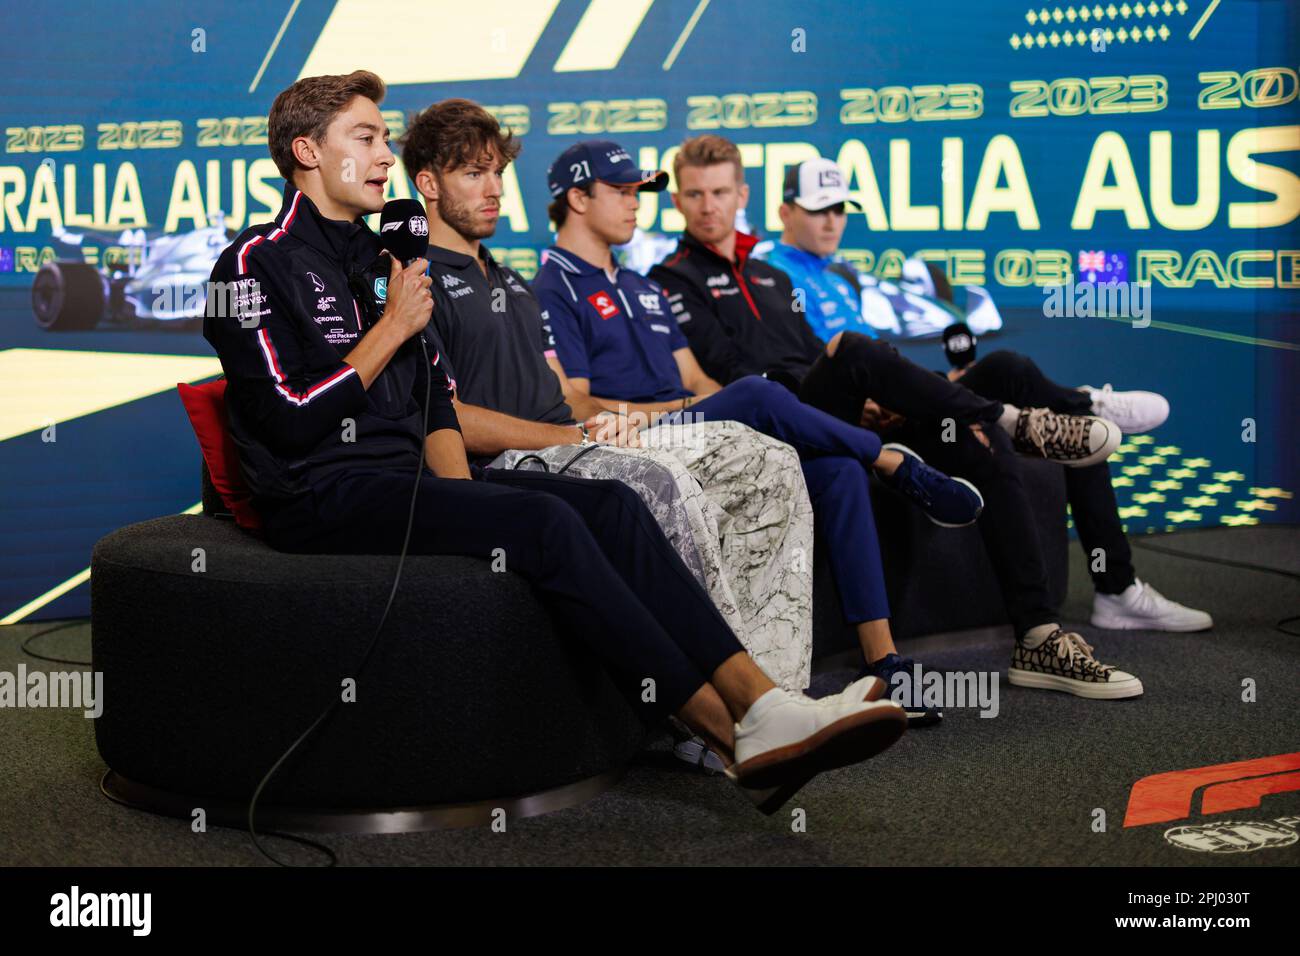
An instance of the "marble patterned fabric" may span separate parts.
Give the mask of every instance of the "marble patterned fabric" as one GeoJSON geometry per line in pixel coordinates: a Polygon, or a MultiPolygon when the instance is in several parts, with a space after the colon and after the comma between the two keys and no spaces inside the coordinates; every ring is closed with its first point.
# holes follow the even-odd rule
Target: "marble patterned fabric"
{"type": "MultiPolygon", "coordinates": [[[[496,458],[490,467],[513,468],[529,455],[539,456],[553,473],[574,461],[564,473],[581,477],[619,480],[633,489],[645,502],[676,551],[706,589],[740,641],[773,681],[790,690],[804,690],[811,681],[813,515],[797,454],[791,447],[736,422],[698,422],[654,427],[641,433],[646,448],[632,449],[602,446],[574,460],[580,448],[570,444],[532,452],[511,449],[496,458]]],[[[541,468],[536,460],[527,460],[522,468],[541,468]]]]}

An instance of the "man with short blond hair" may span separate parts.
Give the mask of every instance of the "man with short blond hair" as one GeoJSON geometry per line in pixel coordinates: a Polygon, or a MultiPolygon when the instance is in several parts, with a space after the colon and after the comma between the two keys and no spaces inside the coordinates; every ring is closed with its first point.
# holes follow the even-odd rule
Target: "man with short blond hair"
{"type": "MultiPolygon", "coordinates": [[[[849,424],[874,427],[950,473],[970,479],[983,494],[986,506],[978,522],[1016,634],[1009,680],[1014,684],[1059,690],[1094,699],[1141,695],[1142,683],[1132,675],[1097,661],[1082,636],[1059,627],[1059,612],[1048,595],[1047,574],[1015,451],[1032,452],[1078,468],[1105,460],[1121,441],[1119,429],[1107,420],[991,401],[914,364],[888,345],[853,332],[838,333],[824,344],[809,326],[788,274],[751,256],[757,237],[737,231],[734,220],[749,198],[738,149],[720,136],[706,135],[687,140],[677,154],[675,204],[687,222],[677,250],[649,273],[675,300],[675,315],[692,351],[708,374],[725,382],[756,373],[777,373],[806,402],[849,424]]],[[[849,199],[842,177],[826,176],[806,184],[822,204],[849,199]]]]}

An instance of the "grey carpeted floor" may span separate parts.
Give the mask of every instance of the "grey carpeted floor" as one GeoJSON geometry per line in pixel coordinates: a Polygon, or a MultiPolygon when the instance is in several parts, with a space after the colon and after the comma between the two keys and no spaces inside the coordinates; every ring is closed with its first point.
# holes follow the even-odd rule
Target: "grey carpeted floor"
{"type": "MultiPolygon", "coordinates": [[[[1232,854],[1193,852],[1167,843],[1164,823],[1124,830],[1124,813],[1132,783],[1147,774],[1300,751],[1300,641],[1273,628],[1276,620],[1300,613],[1300,580],[1137,551],[1138,573],[1168,595],[1211,611],[1217,626],[1205,634],[1107,633],[1084,629],[1104,662],[1119,664],[1142,678],[1147,693],[1133,702],[1088,701],[1057,693],[1012,688],[1006,683],[1010,630],[943,635],[910,642],[902,649],[939,668],[1002,671],[997,718],[981,719],[975,709],[949,710],[942,726],[911,731],[893,748],[869,763],[819,777],[773,818],[762,817],[722,778],[697,775],[671,757],[666,736],[640,758],[619,785],[582,806],[531,819],[511,821],[505,834],[481,830],[364,837],[323,837],[346,865],[762,864],[912,864],[1300,865],[1300,844],[1232,854]],[[1256,681],[1257,702],[1242,702],[1242,680],[1256,681]],[[1096,808],[1106,811],[1106,832],[1093,832],[1096,808]],[[795,810],[801,810],[805,831],[795,832],[795,810]]],[[[97,792],[103,766],[95,750],[92,723],[71,710],[0,710],[0,865],[263,865],[245,833],[219,829],[195,835],[186,823],[121,808],[97,792]]],[[[1209,530],[1141,540],[1164,547],[1300,571],[1300,529],[1264,527],[1209,530]]],[[[21,642],[43,624],[0,628],[0,670],[63,668],[20,655],[21,642]]],[[[1300,792],[1266,796],[1261,806],[1231,814],[1233,820],[1263,821],[1300,816],[1300,792]]],[[[1074,548],[1066,622],[1085,625],[1091,600],[1081,552],[1074,548]]],[[[89,653],[88,623],[42,639],[41,653],[84,659],[89,653]]],[[[836,691],[851,674],[844,667],[818,674],[813,693],[836,691]]],[[[282,843],[272,843],[280,855],[306,864],[319,858],[282,843]]],[[[1193,812],[1189,825],[1222,821],[1193,812]]]]}

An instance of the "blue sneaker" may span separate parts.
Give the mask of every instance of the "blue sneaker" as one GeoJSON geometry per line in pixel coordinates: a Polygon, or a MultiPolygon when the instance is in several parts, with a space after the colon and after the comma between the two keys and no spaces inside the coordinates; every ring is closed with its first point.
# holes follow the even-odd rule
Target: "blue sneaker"
{"type": "Polygon", "coordinates": [[[899,443],[884,444],[881,450],[893,450],[903,455],[903,462],[891,476],[879,475],[885,484],[911,499],[936,525],[949,528],[963,527],[974,523],[981,513],[984,503],[981,493],[968,480],[948,476],[928,465],[911,449],[899,443]]]}
{"type": "Polygon", "coordinates": [[[921,697],[921,688],[914,685],[919,672],[922,676],[926,671],[914,659],[891,653],[873,664],[869,664],[860,671],[859,679],[869,676],[874,677],[883,682],[884,691],[879,695],[902,705],[907,716],[909,727],[924,726],[940,723],[943,716],[941,709],[924,707],[921,697]]]}

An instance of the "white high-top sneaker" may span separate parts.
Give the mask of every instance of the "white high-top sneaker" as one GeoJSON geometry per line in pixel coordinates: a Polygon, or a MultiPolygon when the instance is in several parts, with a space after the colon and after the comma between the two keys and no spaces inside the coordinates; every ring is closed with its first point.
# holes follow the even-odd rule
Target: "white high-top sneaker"
{"type": "Polygon", "coordinates": [[[1095,414],[1116,424],[1124,434],[1137,434],[1150,431],[1164,423],[1170,412],[1169,402],[1162,395],[1146,391],[1115,391],[1109,383],[1098,389],[1085,385],[1079,389],[1088,394],[1095,414]]]}
{"type": "Polygon", "coordinates": [[[1213,621],[1208,613],[1181,605],[1166,598],[1148,584],[1135,577],[1135,582],[1118,595],[1095,594],[1091,622],[1094,627],[1106,629],[1128,629],[1190,632],[1206,630],[1212,627],[1213,621]]]}

